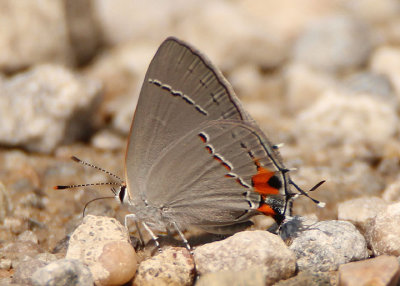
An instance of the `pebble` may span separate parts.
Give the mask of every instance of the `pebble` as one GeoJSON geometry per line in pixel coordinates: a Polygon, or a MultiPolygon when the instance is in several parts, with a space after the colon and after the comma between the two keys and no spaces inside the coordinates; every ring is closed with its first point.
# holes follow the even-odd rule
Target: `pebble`
{"type": "Polygon", "coordinates": [[[400,265],[398,259],[393,256],[382,255],[375,258],[369,259],[363,261],[353,262],[341,265],[340,266],[338,271],[339,281],[339,285],[354,286],[383,285],[397,285],[400,281],[400,265]]]}
{"type": "Polygon", "coordinates": [[[53,262],[47,265],[36,270],[32,275],[31,281],[34,286],[76,286],[92,286],[94,282],[91,273],[89,269],[85,264],[78,260],[70,259],[61,259],[53,262]]]}
{"type": "Polygon", "coordinates": [[[162,250],[162,252],[152,257],[141,262],[138,268],[138,270],[133,282],[134,285],[147,286],[180,285],[193,285],[195,271],[192,257],[186,248],[171,247],[162,250]]]}
{"type": "Polygon", "coordinates": [[[296,268],[295,263],[295,255],[288,248],[279,236],[273,234],[266,231],[244,231],[235,234],[227,239],[203,245],[196,248],[194,254],[197,272],[201,275],[212,272],[217,272],[225,270],[229,270],[233,272],[239,271],[243,271],[249,268],[258,267],[266,273],[265,279],[270,282],[291,277],[294,273],[296,268]]]}
{"type": "Polygon", "coordinates": [[[200,276],[199,280],[196,282],[196,286],[237,286],[241,285],[252,286],[262,286],[267,285],[267,274],[265,270],[253,266],[244,270],[237,271],[225,270],[220,271],[216,272],[210,272],[200,276]]]}
{"type": "Polygon", "coordinates": [[[28,284],[29,286],[32,282],[32,280],[31,280],[33,273],[34,273],[39,269],[45,266],[47,263],[41,260],[33,258],[23,261],[18,263],[17,267],[15,267],[15,270],[14,274],[12,278],[12,283],[28,284]]]}
{"type": "Polygon", "coordinates": [[[349,221],[360,229],[364,233],[370,220],[374,218],[375,216],[386,208],[387,204],[384,200],[378,197],[363,197],[344,201],[346,202],[339,203],[338,208],[338,220],[344,220],[349,221]]]}
{"type": "Polygon", "coordinates": [[[81,77],[60,66],[47,64],[38,66],[28,71],[15,76],[0,84],[0,112],[1,116],[0,133],[0,144],[16,147],[22,147],[28,150],[48,153],[54,150],[59,144],[70,142],[88,135],[92,124],[91,117],[96,109],[101,85],[96,81],[81,77]]]}
{"type": "Polygon", "coordinates": [[[337,71],[349,69],[357,67],[366,62],[372,48],[372,44],[370,38],[369,31],[363,23],[353,18],[345,16],[332,16],[311,22],[309,26],[298,39],[294,48],[294,54],[295,60],[318,69],[330,71],[337,71]]]}
{"type": "Polygon", "coordinates": [[[289,241],[289,248],[296,254],[297,260],[297,266],[299,271],[310,271],[312,272],[337,270],[338,265],[354,261],[365,259],[368,257],[367,245],[365,239],[351,222],[341,221],[322,221],[318,222],[294,221],[287,224],[292,224],[290,234],[286,236],[286,241],[289,241]],[[297,226],[299,231],[294,231],[297,226]]]}
{"type": "Polygon", "coordinates": [[[121,285],[131,280],[135,273],[137,268],[137,257],[135,252],[130,243],[129,235],[126,228],[113,218],[88,215],[83,220],[82,224],[77,227],[71,236],[66,256],[67,259],[77,259],[88,266],[93,276],[95,283],[101,285],[121,285]]]}
{"type": "Polygon", "coordinates": [[[10,214],[12,206],[8,191],[2,182],[0,182],[0,223],[3,223],[6,216],[10,214]]]}
{"type": "Polygon", "coordinates": [[[12,262],[12,267],[17,268],[19,263],[31,259],[35,258],[38,254],[43,252],[40,246],[36,244],[31,241],[17,241],[15,242],[8,243],[2,247],[1,252],[3,258],[10,259],[12,262]]]}
{"type": "Polygon", "coordinates": [[[13,1],[6,1],[0,8],[0,17],[2,20],[2,27],[0,35],[0,49],[2,52],[0,56],[0,71],[16,71],[31,65],[46,61],[52,61],[61,64],[69,64],[72,59],[72,52],[70,44],[68,42],[68,28],[65,19],[64,5],[60,2],[56,2],[49,0],[45,0],[41,3],[34,2],[20,3],[13,1]]]}
{"type": "Polygon", "coordinates": [[[286,280],[281,280],[273,286],[296,286],[300,285],[309,286],[337,286],[336,280],[337,280],[335,272],[318,272],[301,271],[297,275],[286,280]]]}
{"type": "Polygon", "coordinates": [[[391,204],[386,207],[386,209],[380,212],[373,218],[366,231],[366,237],[372,247],[373,252],[376,256],[384,254],[389,255],[400,256],[400,229],[399,225],[400,219],[400,202],[396,202],[398,203],[391,204]]]}
{"type": "Polygon", "coordinates": [[[400,50],[398,47],[390,46],[381,46],[375,51],[371,59],[371,70],[378,73],[385,75],[390,79],[390,81],[394,88],[398,97],[400,93],[400,50]]]}
{"type": "Polygon", "coordinates": [[[329,90],[305,110],[299,114],[293,129],[299,136],[300,140],[308,145],[313,141],[313,148],[322,148],[333,147],[339,144],[371,144],[377,146],[381,146],[391,139],[397,129],[399,123],[399,119],[395,109],[388,103],[371,96],[363,95],[349,95],[345,93],[334,90],[329,90]]]}

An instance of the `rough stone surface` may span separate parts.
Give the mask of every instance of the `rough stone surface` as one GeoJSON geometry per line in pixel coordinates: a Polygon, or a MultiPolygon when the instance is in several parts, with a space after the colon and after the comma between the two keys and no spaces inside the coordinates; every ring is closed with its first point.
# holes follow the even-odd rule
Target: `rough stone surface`
{"type": "Polygon", "coordinates": [[[163,249],[162,252],[140,263],[138,270],[133,282],[134,285],[141,285],[145,286],[158,285],[162,286],[165,285],[192,285],[194,280],[194,275],[195,275],[193,259],[187,249],[183,248],[172,247],[172,248],[163,249]]]}
{"type": "Polygon", "coordinates": [[[0,144],[11,146],[21,146],[31,151],[50,152],[60,143],[70,142],[87,134],[90,129],[90,116],[95,109],[100,87],[98,82],[78,77],[69,71],[59,66],[51,65],[43,65],[35,68],[23,74],[14,77],[0,85],[0,112],[1,116],[0,120],[0,144]]]}
{"type": "Polygon", "coordinates": [[[386,208],[387,204],[384,200],[378,197],[363,197],[346,201],[338,205],[338,220],[348,220],[364,232],[370,220],[386,208]]]}
{"type": "Polygon", "coordinates": [[[32,284],[32,279],[31,281],[32,276],[36,271],[42,267],[44,267],[47,263],[44,262],[38,259],[31,258],[21,262],[17,264],[19,265],[15,268],[14,276],[13,274],[12,282],[18,284],[18,283],[23,284],[32,284]]]}
{"type": "Polygon", "coordinates": [[[280,237],[266,231],[245,231],[237,233],[230,237],[222,241],[215,242],[200,246],[194,250],[194,255],[196,263],[196,268],[199,274],[203,274],[211,272],[216,272],[225,270],[240,271],[253,267],[259,267],[265,271],[266,275],[266,280],[270,282],[288,278],[294,274],[295,268],[295,255],[289,250],[280,237]]]}
{"type": "Polygon", "coordinates": [[[257,267],[251,267],[244,270],[236,271],[226,270],[215,272],[210,272],[200,276],[199,280],[196,282],[196,286],[237,286],[241,285],[254,286],[261,286],[268,285],[266,280],[267,275],[264,270],[257,267]]]}
{"type": "Polygon", "coordinates": [[[43,267],[36,270],[33,274],[31,279],[33,286],[61,286],[65,285],[78,286],[93,286],[93,280],[92,276],[88,267],[79,260],[67,259],[62,259],[53,262],[43,267]]]}
{"type": "Polygon", "coordinates": [[[377,214],[368,226],[366,236],[368,240],[372,247],[373,251],[375,255],[380,255],[385,254],[389,255],[400,256],[400,229],[399,225],[400,217],[400,202],[394,204],[388,205],[385,210],[377,214]]]}
{"type": "Polygon", "coordinates": [[[383,255],[375,258],[362,261],[348,263],[346,264],[340,265],[338,273],[339,279],[339,284],[348,286],[369,285],[398,285],[400,277],[400,265],[398,260],[393,256],[389,256],[383,255]]]}
{"type": "Polygon", "coordinates": [[[336,270],[340,264],[364,259],[368,257],[367,245],[364,238],[351,222],[339,221],[322,221],[309,225],[305,225],[296,232],[292,231],[291,243],[289,247],[296,255],[298,268],[301,272],[305,270],[312,271],[327,271],[336,270]]]}
{"type": "Polygon", "coordinates": [[[130,244],[129,235],[126,229],[117,220],[107,217],[100,217],[89,215],[84,218],[82,224],[75,230],[71,236],[66,256],[67,259],[78,259],[88,266],[92,274],[96,284],[103,285],[123,284],[129,281],[135,273],[137,268],[137,257],[133,248],[130,244]]]}
{"type": "Polygon", "coordinates": [[[336,282],[336,272],[314,272],[302,271],[295,276],[288,279],[279,281],[278,283],[274,284],[274,286],[300,286],[298,285],[305,286],[334,286],[338,285],[336,282]]]}
{"type": "Polygon", "coordinates": [[[63,16],[64,11],[62,2],[47,0],[41,3],[30,1],[26,3],[9,0],[5,0],[0,7],[0,17],[1,21],[0,30],[0,48],[2,52],[0,56],[0,70],[12,71],[27,67],[29,65],[51,60],[52,62],[67,64],[71,61],[72,55],[68,39],[67,25],[63,16]]]}
{"type": "Polygon", "coordinates": [[[355,95],[351,96],[344,93],[331,90],[322,96],[312,105],[299,114],[297,123],[294,127],[297,133],[302,134],[301,140],[308,143],[313,142],[314,148],[322,148],[333,147],[339,144],[366,144],[366,142],[380,146],[385,142],[391,138],[396,130],[398,122],[398,117],[394,108],[389,104],[371,96],[355,95]]]}
{"type": "Polygon", "coordinates": [[[0,223],[3,223],[6,216],[10,213],[11,209],[11,201],[8,193],[4,184],[0,182],[0,223]]]}

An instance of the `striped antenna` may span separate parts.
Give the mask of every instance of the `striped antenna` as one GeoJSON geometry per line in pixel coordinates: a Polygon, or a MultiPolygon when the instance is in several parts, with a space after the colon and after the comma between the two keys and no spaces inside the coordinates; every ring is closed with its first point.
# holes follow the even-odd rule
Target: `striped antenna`
{"type": "Polygon", "coordinates": [[[102,182],[98,183],[90,183],[84,184],[66,185],[58,185],[53,188],[57,190],[63,189],[66,189],[82,187],[95,186],[115,185],[119,186],[122,184],[115,182],[102,182]]]}
{"type": "Polygon", "coordinates": [[[82,165],[91,167],[100,171],[115,178],[121,182],[122,184],[123,180],[120,177],[102,168],[92,164],[84,161],[80,159],[75,156],[71,156],[71,159],[76,162],[82,164],[82,165]]]}
{"type": "MultiPolygon", "coordinates": [[[[64,189],[76,188],[80,187],[99,186],[112,185],[121,186],[122,183],[123,185],[123,180],[118,176],[104,169],[97,166],[84,161],[80,159],[75,156],[71,156],[71,159],[75,162],[82,164],[82,165],[91,167],[104,173],[115,178],[116,179],[120,181],[118,182],[109,182],[91,183],[83,184],[63,185],[58,185],[53,188],[57,190],[64,189]]],[[[117,194],[116,193],[114,188],[112,188],[115,196],[117,194]]]]}

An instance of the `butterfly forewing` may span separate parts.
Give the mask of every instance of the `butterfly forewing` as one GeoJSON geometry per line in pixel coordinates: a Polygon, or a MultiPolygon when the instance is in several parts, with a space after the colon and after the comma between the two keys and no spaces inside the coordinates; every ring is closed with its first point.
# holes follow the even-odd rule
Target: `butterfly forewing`
{"type": "Polygon", "coordinates": [[[133,196],[140,192],[144,192],[143,182],[150,168],[163,150],[169,145],[203,123],[209,121],[219,119],[252,120],[242,107],[229,84],[221,74],[206,57],[192,47],[174,38],[168,38],[161,45],[151,63],[145,77],[131,129],[126,156],[126,173],[128,188],[133,196]]]}

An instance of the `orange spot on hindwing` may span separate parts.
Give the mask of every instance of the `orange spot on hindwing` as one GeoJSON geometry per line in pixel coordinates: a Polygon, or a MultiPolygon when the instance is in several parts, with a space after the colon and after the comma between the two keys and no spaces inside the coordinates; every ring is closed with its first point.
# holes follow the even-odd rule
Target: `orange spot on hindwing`
{"type": "Polygon", "coordinates": [[[261,204],[259,208],[257,210],[261,212],[265,215],[272,216],[273,218],[276,214],[276,213],[270,206],[265,203],[261,204]]]}
{"type": "Polygon", "coordinates": [[[279,193],[279,189],[281,186],[280,179],[275,176],[275,172],[267,169],[263,167],[256,161],[257,169],[257,174],[252,176],[252,184],[256,192],[262,195],[266,195],[277,194],[279,193]]]}

